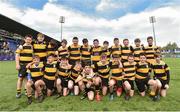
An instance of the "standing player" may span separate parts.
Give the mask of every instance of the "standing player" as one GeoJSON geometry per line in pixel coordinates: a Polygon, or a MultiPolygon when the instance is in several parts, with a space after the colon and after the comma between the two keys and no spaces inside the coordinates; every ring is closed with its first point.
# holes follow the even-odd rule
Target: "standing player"
{"type": "Polygon", "coordinates": [[[154,56],[154,54],[159,52],[159,51],[158,47],[153,45],[153,37],[149,36],[150,37],[147,37],[148,46],[146,46],[144,47],[144,51],[146,55],[147,60],[149,63],[153,63],[155,61],[154,56]]]}
{"type": "Polygon", "coordinates": [[[101,100],[101,98],[99,94],[99,89],[102,85],[102,94],[105,96],[107,93],[108,88],[109,76],[110,70],[109,61],[107,61],[107,56],[106,54],[102,54],[100,60],[96,65],[95,63],[95,72],[97,75],[95,78],[96,95],[96,99],[97,101],[101,100]]]}
{"type": "Polygon", "coordinates": [[[37,42],[36,40],[33,44],[34,54],[39,56],[40,57],[40,61],[45,62],[46,60],[47,52],[46,48],[47,50],[47,44],[44,40],[44,38],[45,38],[43,34],[39,33],[37,36],[37,42]]]}
{"type": "Polygon", "coordinates": [[[143,54],[140,54],[140,62],[137,63],[136,67],[136,71],[135,80],[136,84],[141,96],[145,96],[145,94],[146,86],[150,86],[151,89],[150,94],[150,95],[155,102],[157,99],[157,97],[155,95],[157,87],[156,81],[150,78],[151,69],[151,65],[146,61],[146,58],[145,54],[141,53],[143,54]]]}
{"type": "Polygon", "coordinates": [[[136,71],[136,62],[134,62],[134,56],[131,54],[130,54],[127,59],[128,59],[128,61],[123,63],[124,79],[123,77],[124,83],[123,81],[125,92],[126,90],[125,100],[129,100],[131,96],[132,98],[134,95],[134,83],[136,71]]]}
{"type": "Polygon", "coordinates": [[[69,55],[70,63],[71,65],[75,65],[76,60],[77,61],[80,61],[80,55],[81,57],[80,50],[80,45],[78,43],[78,38],[76,37],[74,37],[72,41],[74,43],[72,45],[68,47],[69,55]]]}
{"type": "Polygon", "coordinates": [[[42,93],[42,90],[45,90],[45,94],[47,94],[47,96],[51,96],[52,94],[52,90],[54,89],[55,77],[57,70],[57,62],[53,60],[55,60],[55,58],[54,54],[50,54],[49,56],[48,54],[47,61],[45,64],[43,70],[44,68],[44,74],[42,79],[37,81],[36,80],[35,87],[38,92],[38,101],[41,102],[43,101],[44,97],[42,93]]]}
{"type": "Polygon", "coordinates": [[[97,64],[98,61],[99,63],[102,51],[102,47],[100,46],[99,45],[99,40],[98,39],[94,39],[93,41],[93,45],[94,45],[92,49],[92,53],[91,56],[92,54],[91,61],[92,59],[92,64],[95,64],[93,65],[97,64]]]}
{"type": "Polygon", "coordinates": [[[123,42],[124,45],[121,47],[121,55],[122,61],[123,63],[128,61],[128,57],[131,53],[132,55],[133,50],[132,46],[129,46],[129,40],[128,39],[124,39],[123,42]]]}
{"type": "Polygon", "coordinates": [[[28,81],[26,85],[27,89],[27,95],[28,99],[27,103],[30,104],[32,103],[32,89],[34,89],[35,91],[35,97],[36,99],[38,95],[37,94],[37,89],[36,91],[35,89],[35,85],[34,87],[35,82],[41,79],[42,79],[43,75],[42,69],[44,66],[43,62],[40,62],[40,60],[39,56],[35,55],[34,57],[33,55],[33,62],[29,63],[26,67],[28,70],[28,81]]]}
{"type": "Polygon", "coordinates": [[[114,38],[114,44],[111,48],[111,53],[112,55],[117,54],[119,55],[119,58],[121,58],[121,45],[119,43],[119,39],[118,38],[114,38]]]}
{"type": "Polygon", "coordinates": [[[68,59],[69,55],[67,44],[67,40],[63,39],[61,43],[61,45],[56,52],[56,54],[58,57],[58,59],[61,59],[63,57],[67,57],[68,59]]]}
{"type": "Polygon", "coordinates": [[[54,56],[57,49],[57,42],[56,44],[55,40],[51,39],[49,43],[48,42],[47,51],[47,55],[52,54],[54,54],[54,56]]]}
{"type": "Polygon", "coordinates": [[[19,46],[16,51],[16,70],[18,70],[18,74],[17,89],[16,98],[20,98],[21,96],[21,90],[23,82],[23,80],[26,80],[27,72],[26,65],[32,61],[33,51],[33,46],[31,44],[32,40],[32,36],[30,35],[26,35],[24,40],[25,42],[24,44],[19,46]]]}
{"type": "Polygon", "coordinates": [[[85,65],[85,63],[90,64],[91,64],[91,58],[92,46],[88,45],[88,40],[85,38],[82,40],[83,44],[81,47],[81,58],[83,68],[85,65]]]}
{"type": "Polygon", "coordinates": [[[109,42],[108,41],[104,41],[103,43],[102,52],[103,53],[107,55],[107,60],[110,61],[111,50],[110,50],[109,46],[109,42]]]}
{"type": "Polygon", "coordinates": [[[123,73],[123,66],[120,59],[118,54],[115,54],[111,57],[113,58],[111,63],[110,61],[110,66],[111,72],[110,72],[111,74],[109,82],[110,98],[110,100],[113,100],[114,98],[114,89],[116,92],[117,96],[121,96],[122,92],[122,85],[123,81],[122,83],[123,76],[122,71],[123,73]]]}
{"type": "Polygon", "coordinates": [[[133,48],[133,52],[135,59],[134,57],[135,62],[139,62],[140,60],[139,55],[140,57],[140,54],[144,52],[143,50],[143,46],[141,44],[141,40],[138,38],[137,37],[134,41],[135,45],[133,48]]]}
{"type": "Polygon", "coordinates": [[[156,62],[152,63],[152,68],[154,72],[154,77],[156,81],[157,85],[157,95],[159,100],[159,95],[163,96],[161,97],[166,97],[167,91],[169,87],[170,75],[169,69],[170,70],[168,66],[165,62],[161,60],[161,55],[159,54],[155,54],[155,61],[156,62]]]}

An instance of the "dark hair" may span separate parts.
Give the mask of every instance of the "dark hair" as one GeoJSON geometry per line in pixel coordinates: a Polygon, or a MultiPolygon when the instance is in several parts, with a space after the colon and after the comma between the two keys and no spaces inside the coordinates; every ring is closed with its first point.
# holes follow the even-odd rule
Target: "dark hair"
{"type": "Polygon", "coordinates": [[[122,42],[126,41],[129,41],[127,38],[122,40],[124,41],[122,42]]]}
{"type": "Polygon", "coordinates": [[[117,54],[113,54],[112,57],[115,58],[119,58],[119,55],[117,54]]]}
{"type": "Polygon", "coordinates": [[[137,37],[134,41],[136,44],[136,42],[140,42],[142,41],[138,38],[137,37]]]}
{"type": "Polygon", "coordinates": [[[98,39],[94,39],[93,42],[97,41],[98,42],[100,41],[98,39]]]}
{"type": "Polygon", "coordinates": [[[73,40],[78,40],[78,37],[73,37],[73,40]]]}
{"type": "Polygon", "coordinates": [[[131,53],[127,56],[129,57],[133,57],[135,56],[131,53]]]}
{"type": "Polygon", "coordinates": [[[67,40],[65,39],[64,39],[60,42],[63,43],[67,44],[67,40]]]}
{"type": "Polygon", "coordinates": [[[28,34],[25,36],[25,39],[28,37],[32,39],[33,38],[32,35],[28,34]]]}
{"type": "Polygon", "coordinates": [[[104,41],[103,44],[109,44],[109,42],[108,41],[104,41]]]}
{"type": "Polygon", "coordinates": [[[61,60],[64,59],[68,60],[66,59],[68,59],[67,56],[63,56],[62,55],[61,60]]]}
{"type": "Polygon", "coordinates": [[[85,37],[82,41],[83,43],[87,43],[88,41],[87,37],[86,39],[85,37]]]}
{"type": "Polygon", "coordinates": [[[145,56],[146,58],[146,54],[144,53],[140,53],[139,58],[141,56],[145,56]]]}
{"type": "Polygon", "coordinates": [[[153,41],[153,37],[151,36],[150,36],[146,38],[148,39],[146,40],[152,39],[153,41]]]}
{"type": "Polygon", "coordinates": [[[37,55],[35,55],[34,54],[33,59],[38,58],[39,59],[41,58],[37,55]]]}
{"type": "Polygon", "coordinates": [[[114,38],[114,41],[119,40],[118,38],[114,38]]]}
{"type": "Polygon", "coordinates": [[[54,57],[56,56],[52,53],[47,56],[48,57],[54,57]]]}

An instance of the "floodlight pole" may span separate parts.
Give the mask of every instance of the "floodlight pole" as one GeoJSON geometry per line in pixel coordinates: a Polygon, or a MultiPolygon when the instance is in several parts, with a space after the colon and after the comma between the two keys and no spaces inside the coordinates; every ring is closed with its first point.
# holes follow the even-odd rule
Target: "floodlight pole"
{"type": "Polygon", "coordinates": [[[62,42],[63,30],[63,23],[65,23],[65,17],[64,16],[60,16],[59,21],[59,22],[61,25],[61,40],[62,42]]]}
{"type": "Polygon", "coordinates": [[[151,16],[150,18],[149,16],[150,22],[152,25],[153,32],[154,38],[154,43],[156,47],[156,39],[155,28],[155,24],[156,20],[155,16],[151,16]]]}

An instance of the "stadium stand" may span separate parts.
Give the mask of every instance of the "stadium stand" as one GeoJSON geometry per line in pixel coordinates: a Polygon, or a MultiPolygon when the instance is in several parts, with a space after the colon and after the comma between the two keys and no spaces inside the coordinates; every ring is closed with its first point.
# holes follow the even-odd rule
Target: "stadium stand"
{"type": "MultiPolygon", "coordinates": [[[[0,15],[0,61],[10,60],[14,60],[15,58],[14,53],[19,44],[22,42],[24,36],[28,34],[32,35],[35,40],[37,34],[42,32],[40,32],[35,30],[22,24],[11,19],[1,14],[0,15]]],[[[45,36],[45,41],[49,42],[50,40],[54,40],[58,45],[59,43],[60,42],[46,35],[45,36]]]]}

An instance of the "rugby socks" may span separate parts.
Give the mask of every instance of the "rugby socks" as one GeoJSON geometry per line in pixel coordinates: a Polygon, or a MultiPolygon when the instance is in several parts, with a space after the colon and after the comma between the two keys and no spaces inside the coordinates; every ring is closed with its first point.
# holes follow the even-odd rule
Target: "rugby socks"
{"type": "Polygon", "coordinates": [[[21,89],[17,89],[17,94],[21,94],[21,89]]]}

